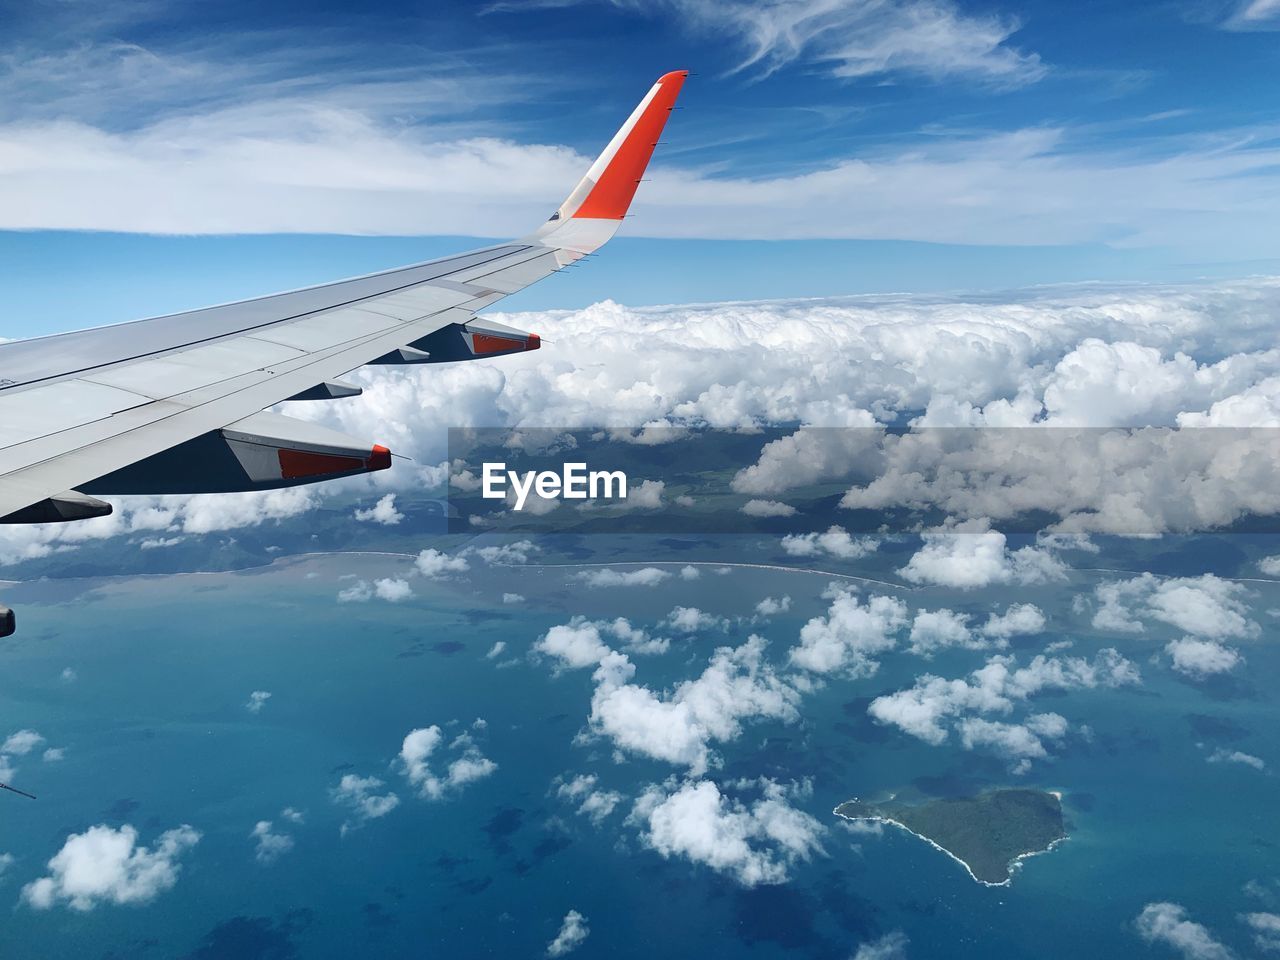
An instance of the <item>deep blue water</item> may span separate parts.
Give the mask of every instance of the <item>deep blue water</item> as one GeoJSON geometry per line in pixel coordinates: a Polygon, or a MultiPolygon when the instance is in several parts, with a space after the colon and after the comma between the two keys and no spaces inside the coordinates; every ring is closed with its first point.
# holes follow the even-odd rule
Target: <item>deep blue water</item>
{"type": "MultiPolygon", "coordinates": [[[[411,563],[391,557],[339,555],[288,560],[252,572],[86,581],[44,581],[6,588],[5,601],[22,607],[23,632],[0,648],[0,734],[33,727],[67,754],[60,763],[18,757],[15,783],[41,796],[37,802],[1,795],[0,851],[17,857],[0,882],[4,957],[540,957],[570,908],[587,916],[591,934],[576,956],[849,957],[861,942],[901,929],[911,957],[1130,957],[1146,949],[1132,923],[1146,902],[1173,900],[1245,953],[1249,944],[1237,914],[1261,908],[1241,887],[1280,876],[1276,829],[1280,656],[1269,608],[1280,607],[1280,584],[1252,583],[1249,603],[1262,638],[1242,644],[1248,666],[1229,683],[1192,684],[1151,660],[1174,631],[1129,638],[1099,635],[1070,604],[1103,576],[1081,571],[1068,584],[966,593],[919,589],[899,592],[913,606],[984,609],[1013,600],[1037,602],[1050,618],[1051,633],[1014,648],[1023,661],[1053,639],[1073,639],[1073,655],[1117,645],[1144,673],[1139,689],[1074,691],[1034,702],[1089,728],[1019,779],[989,754],[932,746],[869,723],[867,699],[909,685],[922,671],[959,678],[986,659],[981,651],[953,651],[926,664],[899,650],[869,680],[835,680],[803,699],[799,723],[761,722],[717,749],[725,764],[711,778],[812,779],[813,794],[794,803],[828,825],[822,856],[792,868],[789,883],[748,889],[708,868],[648,851],[625,819],[629,801],[597,828],[551,793],[555,777],[590,772],[629,798],[680,769],[634,756],[616,763],[608,742],[575,743],[590,710],[590,671],[561,671],[525,656],[540,633],[576,614],[654,624],[679,603],[729,617],[749,614],[758,598],[789,594],[794,607],[769,622],[677,641],[663,657],[636,658],[638,681],[659,689],[700,673],[714,646],[762,632],[779,664],[807,619],[825,611],[823,575],[744,569],[648,588],[585,589],[568,568],[495,569],[479,563],[455,581],[411,580],[416,596],[404,603],[336,604],[335,596],[351,579],[406,575],[411,563]],[[1050,853],[1028,861],[1007,889],[978,886],[957,864],[901,831],[856,837],[829,815],[838,802],[914,784],[935,792],[1012,781],[1063,791],[1073,837],[1050,853]],[[143,843],[184,822],[202,831],[174,887],[146,905],[36,911],[17,900],[69,834],[98,823],[135,825],[143,843]],[[440,803],[417,798],[391,763],[409,729],[434,724],[459,732],[484,718],[476,743],[499,770],[440,803]],[[402,797],[398,810],[341,835],[348,813],[328,796],[344,772],[381,778],[402,797]],[[292,835],[296,845],[269,866],[256,863],[250,831],[263,818],[292,835]],[[1270,770],[1205,762],[1217,746],[1263,757],[1270,770]],[[273,693],[256,716],[243,706],[254,689],[273,693]],[[281,822],[284,806],[306,813],[300,826],[281,822]],[[484,657],[499,639],[509,646],[502,659],[484,657]],[[503,592],[524,594],[523,604],[502,605],[503,592]]],[[[665,547],[629,545],[625,557],[669,560],[665,547]]],[[[758,559],[737,545],[713,559],[758,559]]],[[[860,565],[887,574],[894,564],[881,556],[860,565]]]]}

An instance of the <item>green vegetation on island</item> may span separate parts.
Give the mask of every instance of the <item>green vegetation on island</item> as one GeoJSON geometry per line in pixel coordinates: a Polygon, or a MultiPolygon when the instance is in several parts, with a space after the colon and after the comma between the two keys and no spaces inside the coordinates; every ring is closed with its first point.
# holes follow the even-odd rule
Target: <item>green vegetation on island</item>
{"type": "Polygon", "coordinates": [[[1058,794],[1029,788],[992,789],[973,797],[936,799],[910,803],[896,799],[880,803],[851,800],[836,807],[835,814],[847,819],[892,822],[929,841],[963,863],[975,879],[983,883],[996,885],[1009,883],[1013,867],[1022,857],[1048,850],[1066,835],[1062,808],[1058,794]]]}

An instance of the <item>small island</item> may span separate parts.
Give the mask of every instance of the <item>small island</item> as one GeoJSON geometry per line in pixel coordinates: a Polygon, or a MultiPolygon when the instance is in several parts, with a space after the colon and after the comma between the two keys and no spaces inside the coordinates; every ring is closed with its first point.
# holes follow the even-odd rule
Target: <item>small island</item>
{"type": "Polygon", "coordinates": [[[923,800],[914,804],[895,798],[879,803],[851,800],[836,807],[834,814],[846,819],[888,823],[909,831],[961,863],[975,880],[991,887],[1010,884],[1013,871],[1024,858],[1049,850],[1067,837],[1059,794],[1030,788],[1004,788],[990,790],[972,797],[923,800]]]}

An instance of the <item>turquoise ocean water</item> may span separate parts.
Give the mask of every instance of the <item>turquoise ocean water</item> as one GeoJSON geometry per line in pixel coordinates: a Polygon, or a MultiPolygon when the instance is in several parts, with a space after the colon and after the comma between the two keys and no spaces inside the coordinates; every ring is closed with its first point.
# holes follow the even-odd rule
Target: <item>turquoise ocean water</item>
{"type": "MultiPolygon", "coordinates": [[[[547,550],[527,569],[474,564],[468,573],[440,582],[412,576],[409,558],[344,554],[292,558],[242,573],[41,581],[5,587],[5,601],[22,609],[23,632],[0,648],[0,735],[31,727],[66,754],[60,762],[18,756],[14,781],[40,800],[0,795],[0,849],[16,858],[0,880],[0,953],[7,958],[542,957],[569,909],[585,915],[591,934],[575,956],[850,957],[860,944],[902,930],[910,957],[1127,958],[1161,950],[1140,940],[1132,922],[1147,902],[1175,901],[1246,956],[1251,942],[1237,915],[1268,906],[1243,888],[1280,879],[1278,748],[1280,652],[1272,609],[1280,608],[1280,584],[1249,582],[1247,603],[1262,635],[1240,645],[1248,663],[1227,682],[1191,683],[1154,659],[1175,630],[1130,637],[1097,632],[1071,602],[1114,574],[1077,570],[1066,584],[973,592],[869,587],[922,607],[985,611],[1015,601],[1037,603],[1049,618],[1049,633],[1013,645],[1021,662],[1055,640],[1072,640],[1072,656],[1114,645],[1143,671],[1140,687],[1042,696],[1032,704],[1086,727],[1020,778],[989,753],[926,744],[869,722],[868,699],[910,685],[921,672],[960,678],[990,654],[954,650],[925,663],[899,649],[867,680],[835,679],[803,698],[800,721],[748,724],[739,739],[716,745],[723,764],[710,777],[811,781],[812,792],[792,802],[827,825],[821,855],[791,868],[788,883],[748,888],[709,868],[648,850],[627,818],[631,798],[682,770],[631,754],[618,762],[608,741],[580,737],[590,712],[591,671],[562,671],[528,654],[541,633],[573,616],[625,617],[651,629],[678,604],[732,619],[749,617],[759,598],[791,596],[788,613],[675,640],[666,655],[634,659],[638,681],[658,690],[700,673],[713,649],[761,633],[779,666],[808,619],[826,612],[828,575],[763,569],[713,570],[722,560],[779,562],[775,543],[612,542],[593,536],[570,552],[547,550]],[[939,795],[1009,782],[1062,791],[1072,839],[1025,864],[1008,888],[980,887],[953,861],[899,830],[872,837],[845,831],[829,813],[839,801],[913,786],[939,795]],[[135,825],[144,844],[182,823],[201,831],[201,841],[182,857],[178,883],[148,904],[40,911],[18,902],[22,885],[40,876],[67,836],[98,823],[135,825]],[[498,771],[439,803],[418,798],[392,763],[408,730],[431,725],[470,734],[498,771]],[[704,560],[699,579],[672,577],[656,587],[589,589],[559,562],[704,560]],[[379,778],[402,799],[395,811],[341,833],[351,814],[329,795],[346,773],[379,778]],[[597,827],[554,794],[555,779],[586,773],[629,798],[597,827]],[[381,577],[406,577],[415,594],[403,602],[337,603],[339,590],[381,577]],[[272,864],[256,862],[251,830],[266,819],[295,844],[272,864]],[[1269,769],[1206,761],[1220,747],[1261,757],[1269,769]],[[272,693],[258,714],[245,708],[252,690],[272,693]],[[301,824],[281,818],[286,806],[302,812],[301,824]]],[[[1214,551],[1168,542],[1120,562],[1197,575],[1214,551]]],[[[878,555],[833,569],[891,578],[903,555],[878,555]]],[[[1256,540],[1242,554],[1280,552],[1276,541],[1256,540]]],[[[1073,556],[1079,566],[1108,566],[1108,557],[1073,556]]]]}

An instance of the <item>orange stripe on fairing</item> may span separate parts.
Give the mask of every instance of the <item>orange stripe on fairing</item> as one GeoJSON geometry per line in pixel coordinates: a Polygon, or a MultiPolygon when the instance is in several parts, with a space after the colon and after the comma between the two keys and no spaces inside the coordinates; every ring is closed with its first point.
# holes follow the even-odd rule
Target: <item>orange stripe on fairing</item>
{"type": "Polygon", "coordinates": [[[623,219],[628,209],[685,79],[688,75],[688,71],[676,71],[660,77],[658,91],[623,142],[589,194],[574,214],[573,218],[623,219]]]}
{"type": "Polygon", "coordinates": [[[373,445],[369,459],[320,453],[291,449],[278,449],[278,455],[282,479],[296,479],[360,471],[369,472],[390,468],[391,464],[390,450],[380,445],[373,445]]]}
{"type": "Polygon", "coordinates": [[[525,350],[525,341],[488,334],[472,333],[473,352],[478,355],[525,350]]]}

